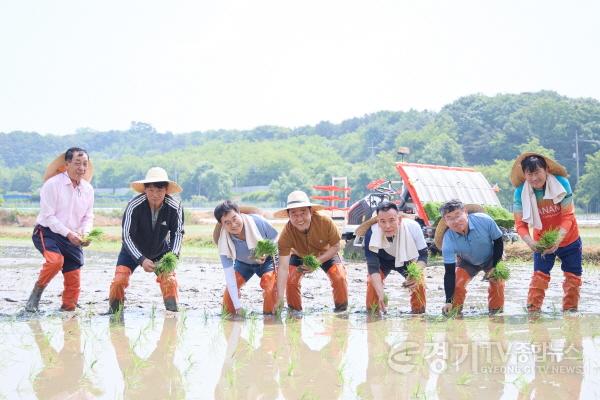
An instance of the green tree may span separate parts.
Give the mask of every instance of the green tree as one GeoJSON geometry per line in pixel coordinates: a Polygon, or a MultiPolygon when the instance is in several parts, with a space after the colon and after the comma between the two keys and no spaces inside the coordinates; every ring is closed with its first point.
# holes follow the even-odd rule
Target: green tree
{"type": "Polygon", "coordinates": [[[211,200],[222,200],[230,198],[233,184],[229,175],[214,169],[209,169],[201,174],[200,178],[199,178],[200,194],[211,200]]]}
{"type": "Polygon", "coordinates": [[[600,151],[587,156],[587,160],[585,166],[585,173],[581,176],[578,188],[578,200],[589,207],[590,206],[597,206],[600,202],[600,151]]]}
{"type": "Polygon", "coordinates": [[[412,162],[453,166],[464,166],[463,150],[457,141],[456,124],[446,115],[442,115],[435,121],[429,124],[419,131],[406,132],[398,137],[396,143],[397,147],[404,146],[409,148],[411,152],[407,159],[412,162]]]}
{"type": "Polygon", "coordinates": [[[0,194],[4,193],[9,190],[11,184],[12,178],[11,174],[5,166],[0,161],[0,194]]]}
{"type": "Polygon", "coordinates": [[[194,196],[203,196],[203,185],[204,187],[203,174],[207,171],[213,169],[213,165],[206,162],[203,162],[196,166],[194,170],[188,172],[182,175],[182,177],[179,183],[183,190],[182,194],[182,198],[187,199],[191,198],[194,196]]]}
{"type": "Polygon", "coordinates": [[[116,188],[128,187],[132,181],[143,179],[147,170],[147,161],[141,161],[128,157],[118,160],[99,159],[95,165],[95,172],[94,185],[99,188],[108,188],[112,189],[114,194],[116,188]]]}
{"type": "Polygon", "coordinates": [[[18,168],[12,177],[10,186],[10,190],[12,191],[24,193],[30,193],[33,189],[33,181],[32,174],[24,168],[18,168]]]}
{"type": "Polygon", "coordinates": [[[530,152],[534,152],[543,155],[547,156],[553,159],[555,158],[555,154],[554,150],[546,148],[540,144],[540,140],[536,137],[530,140],[529,142],[522,144],[518,146],[519,153],[530,152]]]}
{"type": "Polygon", "coordinates": [[[269,187],[269,192],[278,203],[283,207],[286,203],[288,194],[296,190],[301,190],[305,192],[310,196],[313,192],[312,185],[307,175],[302,170],[294,169],[288,173],[284,173],[276,179],[272,181],[269,187]]]}
{"type": "Polygon", "coordinates": [[[510,181],[510,173],[513,163],[511,160],[496,160],[494,164],[474,167],[479,171],[482,172],[490,184],[498,188],[497,194],[502,206],[508,209],[512,209],[514,193],[515,188],[512,185],[510,181]]]}

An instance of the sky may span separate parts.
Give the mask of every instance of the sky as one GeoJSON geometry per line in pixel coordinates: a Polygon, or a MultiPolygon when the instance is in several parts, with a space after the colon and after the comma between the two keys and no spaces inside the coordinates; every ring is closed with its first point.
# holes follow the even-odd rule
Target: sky
{"type": "Polygon", "coordinates": [[[74,0],[0,0],[0,132],[25,131],[70,135],[83,127],[96,130],[127,129],[132,121],[145,121],[160,131],[183,132],[216,129],[249,129],[262,125],[296,127],[325,121],[336,122],[383,110],[437,110],[460,97],[478,92],[487,95],[552,90],[569,97],[600,97],[600,1],[457,1],[251,0],[242,1],[74,0]]]}

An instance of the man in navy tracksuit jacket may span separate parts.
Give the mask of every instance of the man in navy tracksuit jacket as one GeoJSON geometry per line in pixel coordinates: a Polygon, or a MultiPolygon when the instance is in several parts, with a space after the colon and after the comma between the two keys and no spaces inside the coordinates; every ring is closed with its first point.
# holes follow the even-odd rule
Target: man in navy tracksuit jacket
{"type": "MultiPolygon", "coordinates": [[[[129,202],[124,213],[122,223],[122,246],[118,259],[114,278],[111,284],[109,296],[109,313],[114,313],[124,306],[125,290],[128,286],[130,276],[139,264],[147,272],[154,272],[156,262],[160,260],[167,252],[173,252],[176,256],[180,254],[184,231],[184,223],[183,210],[181,204],[169,194],[181,192],[179,185],[173,181],[169,180],[165,169],[154,167],[148,171],[144,180],[136,181],[131,184],[132,189],[140,193],[129,202]]],[[[177,311],[177,284],[175,272],[158,274],[157,281],[160,285],[166,309],[170,311],[177,311]]]]}

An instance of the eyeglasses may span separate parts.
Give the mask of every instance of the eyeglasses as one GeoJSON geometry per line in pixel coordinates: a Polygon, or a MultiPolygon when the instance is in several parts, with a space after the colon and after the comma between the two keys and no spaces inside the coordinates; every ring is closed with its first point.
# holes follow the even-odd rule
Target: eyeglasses
{"type": "Polygon", "coordinates": [[[448,223],[448,222],[451,223],[456,222],[464,218],[462,213],[456,215],[452,216],[451,216],[447,214],[443,216],[444,220],[448,223]]]}

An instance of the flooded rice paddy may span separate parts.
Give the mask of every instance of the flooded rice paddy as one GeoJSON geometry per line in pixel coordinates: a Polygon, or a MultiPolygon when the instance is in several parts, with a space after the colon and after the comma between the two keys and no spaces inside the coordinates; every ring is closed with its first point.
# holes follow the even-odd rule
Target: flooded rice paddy
{"type": "Polygon", "coordinates": [[[364,310],[366,275],[364,263],[347,263],[351,310],[334,315],[329,281],[321,271],[303,280],[305,312],[301,315],[283,315],[280,320],[261,316],[261,293],[255,276],[243,290],[242,298],[250,313],[247,319],[234,321],[221,318],[220,305],[224,284],[221,267],[185,257],[178,270],[182,311],[176,315],[164,313],[159,289],[152,275],[137,269],[131,280],[122,322],[101,314],[107,309],[107,295],[115,261],[111,254],[90,253],[82,274],[81,308],[73,313],[59,313],[62,278],[58,275],[44,293],[38,315],[21,312],[39,268],[41,258],[32,248],[8,247],[0,248],[0,270],[4,279],[0,284],[0,398],[13,399],[255,399],[259,398],[314,399],[385,399],[434,398],[447,399],[496,398],[514,399],[535,398],[585,399],[600,397],[600,279],[595,269],[585,271],[580,314],[561,314],[562,282],[561,269],[556,266],[541,318],[531,320],[523,311],[531,266],[513,266],[513,278],[507,282],[505,315],[490,317],[485,313],[487,284],[476,278],[470,285],[464,319],[447,319],[440,316],[443,297],[442,266],[427,268],[427,316],[410,316],[407,291],[401,287],[402,277],[392,274],[385,282],[390,298],[390,312],[382,318],[370,318],[364,310]]]}

